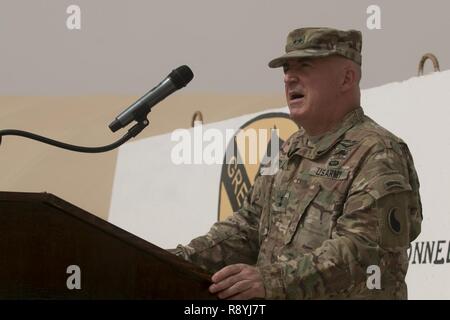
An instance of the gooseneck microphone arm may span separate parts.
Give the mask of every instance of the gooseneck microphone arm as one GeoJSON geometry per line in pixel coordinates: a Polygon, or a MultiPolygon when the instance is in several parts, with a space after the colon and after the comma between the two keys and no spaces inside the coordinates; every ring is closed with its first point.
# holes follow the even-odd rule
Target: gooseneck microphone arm
{"type": "Polygon", "coordinates": [[[0,130],[0,143],[1,145],[2,136],[14,135],[24,137],[64,149],[77,152],[88,153],[100,153],[110,151],[120,146],[132,138],[138,135],[148,124],[148,119],[138,123],[129,129],[127,133],[121,138],[115,142],[109,145],[98,147],[86,147],[73,145],[61,142],[38,135],[26,131],[16,130],[12,129],[0,130]]]}

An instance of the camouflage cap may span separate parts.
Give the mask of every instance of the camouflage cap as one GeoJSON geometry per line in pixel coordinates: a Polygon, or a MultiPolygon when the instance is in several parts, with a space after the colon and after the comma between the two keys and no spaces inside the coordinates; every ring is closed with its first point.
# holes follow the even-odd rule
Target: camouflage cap
{"type": "Polygon", "coordinates": [[[329,28],[324,28],[302,28],[291,31],[288,36],[285,48],[286,54],[269,62],[269,67],[274,68],[281,67],[289,59],[307,57],[323,57],[333,55],[340,55],[353,61],[359,65],[362,63],[361,51],[362,45],[362,36],[360,31],[354,30],[345,31],[329,28]]]}

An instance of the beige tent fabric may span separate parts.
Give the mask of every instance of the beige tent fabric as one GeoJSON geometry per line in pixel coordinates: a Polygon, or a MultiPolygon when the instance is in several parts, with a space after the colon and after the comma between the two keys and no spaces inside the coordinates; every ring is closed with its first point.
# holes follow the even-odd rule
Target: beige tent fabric
{"type": "MultiPolygon", "coordinates": [[[[67,151],[19,137],[8,136],[3,138],[0,148],[0,190],[5,191],[40,192],[50,192],[106,220],[108,216],[116,159],[117,150],[100,154],[84,154],[67,151]]],[[[125,133],[125,128],[113,134],[108,127],[109,123],[123,110],[139,98],[128,96],[89,96],[63,97],[1,96],[0,101],[0,129],[14,129],[25,130],[68,143],[86,146],[101,146],[115,141],[125,133]]],[[[154,107],[149,117],[150,125],[136,139],[169,132],[177,128],[186,128],[190,126],[193,114],[198,110],[202,112],[205,124],[263,110],[285,106],[284,94],[275,95],[226,95],[210,94],[175,94],[154,107]]]]}

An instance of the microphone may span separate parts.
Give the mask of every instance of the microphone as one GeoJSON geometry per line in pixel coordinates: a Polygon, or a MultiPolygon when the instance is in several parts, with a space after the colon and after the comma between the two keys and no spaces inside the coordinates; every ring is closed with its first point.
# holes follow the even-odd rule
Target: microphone
{"type": "Polygon", "coordinates": [[[164,80],[121,113],[116,118],[109,126],[109,127],[113,133],[126,126],[134,120],[139,121],[143,121],[151,110],[152,107],[174,92],[186,86],[193,78],[193,72],[188,66],[184,65],[172,71],[164,80]]]}

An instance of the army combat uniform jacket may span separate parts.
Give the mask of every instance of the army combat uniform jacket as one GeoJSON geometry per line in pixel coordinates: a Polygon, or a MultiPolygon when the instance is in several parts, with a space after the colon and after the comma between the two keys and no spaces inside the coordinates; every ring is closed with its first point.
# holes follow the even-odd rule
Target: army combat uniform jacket
{"type": "Polygon", "coordinates": [[[267,299],[368,299],[407,299],[405,277],[408,266],[407,248],[420,232],[422,216],[418,179],[408,147],[404,142],[363,114],[362,107],[349,113],[334,130],[320,137],[308,137],[302,129],[291,136],[282,147],[280,154],[280,169],[272,176],[258,175],[248,194],[242,208],[224,221],[215,223],[207,235],[196,238],[186,246],[179,245],[174,253],[212,272],[216,271],[227,265],[238,263],[255,264],[260,271],[265,285],[267,299]],[[371,275],[379,276],[380,281],[370,282],[371,275]]]}

